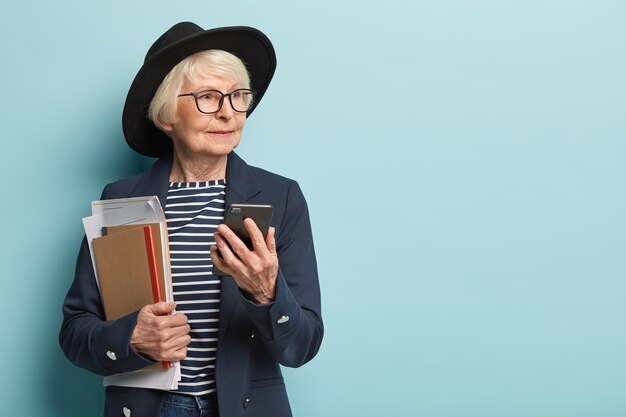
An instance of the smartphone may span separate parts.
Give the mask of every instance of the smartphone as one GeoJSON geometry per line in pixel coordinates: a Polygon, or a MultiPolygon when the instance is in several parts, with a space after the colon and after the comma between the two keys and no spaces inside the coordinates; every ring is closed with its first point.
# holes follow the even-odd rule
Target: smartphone
{"type": "MultiPolygon", "coordinates": [[[[251,251],[253,247],[252,241],[243,222],[247,218],[252,218],[263,234],[264,239],[266,237],[270,226],[273,213],[273,206],[269,205],[243,204],[230,204],[225,212],[224,222],[243,242],[251,251]]],[[[213,275],[227,275],[215,265],[213,267],[213,275]]]]}

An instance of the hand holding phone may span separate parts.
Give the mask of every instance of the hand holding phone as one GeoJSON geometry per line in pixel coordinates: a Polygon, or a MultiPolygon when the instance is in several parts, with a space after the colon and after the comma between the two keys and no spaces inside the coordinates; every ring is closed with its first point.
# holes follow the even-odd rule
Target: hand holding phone
{"type": "MultiPolygon", "coordinates": [[[[228,226],[250,250],[253,250],[253,244],[243,221],[247,218],[251,218],[262,233],[264,239],[267,238],[268,231],[270,226],[273,212],[273,207],[270,205],[232,204],[228,206],[224,219],[224,224],[228,226]]],[[[214,262],[213,269],[213,275],[228,275],[219,269],[214,262]]],[[[218,248],[217,255],[221,257],[218,248]]]]}

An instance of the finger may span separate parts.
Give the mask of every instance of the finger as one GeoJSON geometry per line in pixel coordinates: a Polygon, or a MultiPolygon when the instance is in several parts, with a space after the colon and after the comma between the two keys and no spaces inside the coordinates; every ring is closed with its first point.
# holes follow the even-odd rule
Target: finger
{"type": "Polygon", "coordinates": [[[256,224],[252,218],[244,218],[244,224],[252,242],[255,251],[258,250],[263,250],[267,248],[264,239],[263,234],[256,224]]]}
{"type": "Polygon", "coordinates": [[[186,347],[191,343],[192,339],[188,334],[184,335],[183,335],[176,339],[175,344],[177,348],[178,349],[186,347]]]}
{"type": "Polygon", "coordinates": [[[185,326],[174,327],[167,330],[161,333],[161,340],[168,343],[172,346],[178,348],[191,342],[191,336],[189,335],[190,327],[189,325],[183,325],[185,326]],[[188,341],[184,344],[183,341],[188,341]]]}
{"type": "Polygon", "coordinates": [[[172,302],[168,303],[164,302],[158,302],[160,303],[145,305],[145,311],[154,315],[159,316],[168,315],[176,308],[176,304],[172,302]]]}
{"type": "Polygon", "coordinates": [[[276,255],[277,254],[276,250],[275,233],[275,229],[274,227],[270,227],[265,241],[267,247],[269,251],[272,255],[276,255]]]}
{"type": "Polygon", "coordinates": [[[221,254],[218,250],[217,244],[210,247],[210,253],[211,259],[214,265],[215,266],[225,273],[230,274],[230,271],[228,267],[221,256],[221,254]]]}
{"type": "Polygon", "coordinates": [[[211,259],[214,261],[216,260],[223,261],[223,259],[217,243],[218,239],[223,239],[217,231],[214,235],[215,244],[210,246],[211,259]]]}
{"type": "Polygon", "coordinates": [[[172,353],[172,354],[171,358],[166,360],[166,361],[173,362],[181,361],[187,357],[187,349],[186,347],[172,353]]]}
{"type": "Polygon", "coordinates": [[[185,359],[187,356],[187,345],[186,345],[182,347],[169,353],[167,361],[179,361],[185,359]]]}
{"type": "Polygon", "coordinates": [[[220,232],[215,234],[215,244],[220,251],[220,255],[227,264],[232,257],[240,257],[246,254],[246,252],[250,252],[247,247],[236,234],[225,225],[219,225],[218,228],[225,227],[220,232]]]}
{"type": "MultiPolygon", "coordinates": [[[[223,243],[225,246],[229,246],[228,248],[231,253],[234,252],[237,256],[241,258],[247,255],[250,251],[246,245],[243,242],[229,227],[224,224],[219,224],[218,229],[219,233],[217,235],[218,238],[222,238],[223,243]]],[[[222,246],[218,245],[223,258],[228,261],[227,257],[222,251],[222,246]]],[[[216,244],[218,241],[216,238],[216,244]]]]}
{"type": "Polygon", "coordinates": [[[188,319],[186,315],[182,313],[177,313],[167,317],[167,322],[170,328],[171,327],[175,327],[186,326],[188,323],[188,319]]]}
{"type": "MultiPolygon", "coordinates": [[[[232,268],[242,267],[243,265],[239,257],[234,254],[230,247],[222,237],[221,233],[215,236],[216,245],[219,249],[221,257],[221,263],[226,265],[227,267],[232,268]]],[[[239,242],[245,249],[247,252],[247,249],[243,243],[237,238],[239,242]]],[[[218,266],[221,269],[220,263],[218,266]]]]}
{"type": "Polygon", "coordinates": [[[169,361],[176,361],[184,359],[187,355],[187,347],[191,342],[191,337],[185,335],[168,341],[160,344],[156,349],[156,353],[154,356],[160,360],[169,361]]]}

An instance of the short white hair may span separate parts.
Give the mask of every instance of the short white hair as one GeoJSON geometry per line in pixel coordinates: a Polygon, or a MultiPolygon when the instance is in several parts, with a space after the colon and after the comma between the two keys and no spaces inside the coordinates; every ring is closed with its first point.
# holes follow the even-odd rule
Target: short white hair
{"type": "Polygon", "coordinates": [[[151,101],[148,112],[148,117],[157,127],[161,128],[158,120],[168,123],[174,122],[177,105],[177,96],[182,93],[181,89],[185,81],[191,81],[199,74],[207,76],[219,76],[232,78],[241,84],[241,88],[250,88],[250,76],[243,62],[233,54],[222,50],[205,50],[192,55],[179,62],[164,78],[151,101]]]}

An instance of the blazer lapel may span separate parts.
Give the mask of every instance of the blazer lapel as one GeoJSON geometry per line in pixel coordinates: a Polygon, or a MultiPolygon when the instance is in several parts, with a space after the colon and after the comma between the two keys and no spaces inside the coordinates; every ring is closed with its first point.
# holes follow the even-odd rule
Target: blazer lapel
{"type": "Polygon", "coordinates": [[[236,203],[244,203],[261,191],[261,189],[256,179],[249,166],[235,153],[231,152],[228,157],[226,176],[226,200],[225,198],[226,208],[229,204],[236,203]]]}
{"type": "Polygon", "coordinates": [[[141,176],[139,180],[129,195],[130,197],[141,196],[149,196],[154,195],[158,196],[161,205],[164,211],[165,208],[169,184],[169,180],[172,164],[172,156],[168,155],[157,160],[147,172],[141,176]]]}
{"type": "MultiPolygon", "coordinates": [[[[225,207],[227,208],[230,204],[237,203],[244,203],[250,200],[254,196],[262,191],[255,177],[250,168],[235,152],[231,152],[228,157],[226,176],[226,186],[225,207]]],[[[236,308],[240,301],[241,297],[238,287],[232,277],[222,277],[221,297],[220,306],[220,321],[218,337],[218,344],[224,340],[224,334],[234,314],[236,308]]]]}

